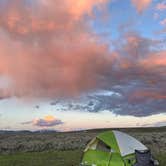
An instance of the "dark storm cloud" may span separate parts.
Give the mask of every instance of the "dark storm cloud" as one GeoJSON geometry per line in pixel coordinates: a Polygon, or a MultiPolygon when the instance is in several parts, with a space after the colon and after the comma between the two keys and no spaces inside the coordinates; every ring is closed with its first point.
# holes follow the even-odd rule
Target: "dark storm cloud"
{"type": "MultiPolygon", "coordinates": [[[[57,100],[54,109],[59,108],[58,110],[69,111],[85,111],[97,113],[104,111],[108,111],[112,112],[117,115],[129,115],[137,117],[141,117],[153,115],[166,112],[165,99],[152,94],[148,96],[143,97],[141,93],[141,97],[134,97],[129,94],[133,94],[135,90],[139,87],[140,89],[145,88],[145,85],[139,81],[134,81],[132,82],[120,85],[116,85],[112,87],[109,89],[105,90],[103,94],[99,93],[93,94],[89,94],[86,96],[79,98],[79,100],[73,100],[62,102],[61,100],[57,100]],[[110,93],[111,91],[112,95],[106,95],[110,93]]],[[[149,87],[147,91],[150,91],[149,87]]]]}

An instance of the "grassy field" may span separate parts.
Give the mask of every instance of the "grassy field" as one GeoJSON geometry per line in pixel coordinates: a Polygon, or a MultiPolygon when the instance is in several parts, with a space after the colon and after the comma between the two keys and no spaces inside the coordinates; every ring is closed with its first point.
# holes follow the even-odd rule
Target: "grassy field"
{"type": "MultiPolygon", "coordinates": [[[[29,132],[0,132],[0,166],[78,166],[81,160],[82,152],[86,145],[89,140],[90,140],[99,133],[109,129],[103,129],[101,130],[93,130],[77,132],[62,133],[50,132],[39,132],[35,133],[29,132]]],[[[135,137],[142,142],[152,150],[153,156],[160,161],[160,166],[166,166],[166,128],[146,128],[142,129],[118,129],[124,131],[135,137]]]]}
{"type": "Polygon", "coordinates": [[[39,152],[25,153],[10,155],[4,155],[0,156],[0,166],[78,166],[80,161],[81,155],[81,151],[60,151],[58,152],[39,152]]]}
{"type": "MultiPolygon", "coordinates": [[[[0,156],[0,166],[79,166],[80,160],[82,155],[81,151],[80,151],[74,150],[76,151],[67,151],[49,152],[39,152],[25,153],[10,155],[4,155],[0,156]]],[[[164,154],[165,153],[156,155],[157,158],[160,162],[160,166],[166,166],[166,153],[164,154]]]]}

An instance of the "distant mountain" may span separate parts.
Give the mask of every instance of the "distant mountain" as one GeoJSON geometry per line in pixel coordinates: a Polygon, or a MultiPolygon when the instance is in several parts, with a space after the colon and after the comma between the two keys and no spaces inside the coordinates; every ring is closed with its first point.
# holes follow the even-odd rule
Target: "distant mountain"
{"type": "Polygon", "coordinates": [[[48,133],[59,132],[56,130],[38,130],[34,131],[24,130],[13,131],[15,130],[11,131],[13,130],[0,130],[0,134],[27,134],[38,133],[36,134],[41,133],[48,133]]]}

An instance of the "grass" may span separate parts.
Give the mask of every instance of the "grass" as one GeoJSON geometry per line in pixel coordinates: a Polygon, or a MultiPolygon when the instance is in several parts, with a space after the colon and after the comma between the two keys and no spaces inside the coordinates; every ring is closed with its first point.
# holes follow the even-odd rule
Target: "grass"
{"type": "Polygon", "coordinates": [[[61,151],[57,152],[38,152],[26,153],[22,153],[10,155],[1,155],[0,158],[0,166],[78,166],[80,161],[81,155],[81,151],[61,151]]]}
{"type": "Polygon", "coordinates": [[[156,156],[159,161],[160,165],[161,166],[166,166],[166,153],[162,153],[157,155],[156,156]]]}
{"type": "MultiPolygon", "coordinates": [[[[84,149],[89,141],[93,138],[100,133],[104,131],[111,130],[109,129],[96,129],[94,130],[90,130],[75,132],[61,133],[53,132],[55,131],[49,132],[27,132],[23,131],[21,132],[0,132],[0,166],[79,166],[83,149],[84,149]]],[[[161,128],[141,128],[121,129],[118,130],[123,131],[133,136],[139,140],[149,148],[151,149],[155,158],[159,160],[161,166],[166,166],[166,127],[161,128]]]]}
{"type": "MultiPolygon", "coordinates": [[[[75,150],[73,151],[68,151],[42,152],[23,153],[14,154],[12,155],[1,155],[0,158],[0,166],[79,166],[80,161],[82,153],[80,152],[82,151],[75,150]]],[[[162,153],[164,154],[160,154],[156,155],[158,160],[160,161],[160,166],[166,166],[166,154],[162,153]]]]}

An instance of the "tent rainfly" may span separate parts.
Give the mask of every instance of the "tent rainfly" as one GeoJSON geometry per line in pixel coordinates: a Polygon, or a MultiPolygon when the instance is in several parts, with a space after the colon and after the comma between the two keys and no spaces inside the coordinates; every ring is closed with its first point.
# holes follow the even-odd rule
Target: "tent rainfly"
{"type": "Polygon", "coordinates": [[[108,131],[100,134],[96,137],[89,143],[84,151],[83,158],[81,164],[81,166],[133,166],[136,161],[135,152],[135,150],[144,151],[148,150],[146,149],[148,148],[136,139],[122,132],[118,131],[108,131]]]}

